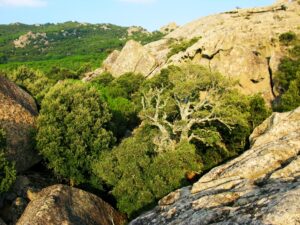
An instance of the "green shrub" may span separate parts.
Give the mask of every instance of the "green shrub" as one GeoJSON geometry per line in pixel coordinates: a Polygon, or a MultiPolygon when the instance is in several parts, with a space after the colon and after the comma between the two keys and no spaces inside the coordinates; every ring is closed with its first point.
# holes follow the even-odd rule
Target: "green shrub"
{"type": "Polygon", "coordinates": [[[290,82],[290,84],[288,90],[280,96],[279,103],[279,104],[274,107],[276,111],[284,112],[293,110],[300,106],[300,74],[299,72],[298,78],[290,82]]]}
{"type": "Polygon", "coordinates": [[[297,39],[297,37],[295,33],[290,31],[285,33],[284,33],[279,36],[279,38],[280,42],[287,45],[288,44],[289,44],[297,39]]]}
{"type": "Polygon", "coordinates": [[[179,52],[183,52],[187,50],[190,47],[196,43],[197,43],[200,38],[198,37],[196,37],[190,40],[184,40],[177,43],[175,43],[171,45],[171,49],[167,56],[168,60],[171,56],[178,54],[179,52]]]}
{"type": "Polygon", "coordinates": [[[114,77],[109,73],[105,73],[107,72],[103,73],[96,77],[92,79],[92,83],[105,87],[109,85],[114,79],[114,77]]]}
{"type": "Polygon", "coordinates": [[[38,120],[38,124],[37,145],[39,150],[48,162],[49,168],[53,169],[56,174],[71,181],[71,184],[77,184],[89,182],[91,171],[91,162],[96,159],[101,151],[110,149],[114,141],[112,133],[107,130],[111,115],[106,104],[101,97],[96,89],[80,82],[65,81],[58,84],[53,87],[46,96],[42,103],[40,114],[38,120]]]}
{"type": "Polygon", "coordinates": [[[16,178],[16,172],[15,167],[13,163],[8,162],[5,156],[5,152],[6,142],[5,133],[3,129],[0,129],[0,194],[8,191],[11,186],[14,182],[16,178]]]}
{"type": "MultiPolygon", "coordinates": [[[[300,76],[300,46],[297,42],[293,42],[288,56],[282,59],[278,67],[278,71],[274,77],[274,81],[275,87],[279,95],[273,102],[272,106],[274,111],[289,111],[294,109],[300,106],[299,90],[300,76]]],[[[298,38],[290,38],[291,39],[295,40],[298,38]]]]}
{"type": "Polygon", "coordinates": [[[10,76],[8,76],[10,80],[11,80],[29,92],[36,100],[38,104],[40,104],[45,95],[48,91],[55,83],[55,81],[53,80],[48,79],[45,74],[44,74],[40,71],[28,68],[29,67],[22,66],[14,70],[10,76]]]}
{"type": "Polygon", "coordinates": [[[134,136],[126,139],[117,147],[111,152],[104,152],[94,166],[94,173],[112,187],[112,195],[116,198],[118,208],[123,212],[127,213],[132,218],[142,211],[153,205],[156,201],[175,189],[187,184],[185,177],[185,173],[189,171],[200,171],[202,167],[201,158],[197,156],[195,147],[188,143],[182,143],[176,147],[176,151],[158,155],[154,153],[152,139],[157,131],[151,127],[145,126],[136,131],[134,136]]]}

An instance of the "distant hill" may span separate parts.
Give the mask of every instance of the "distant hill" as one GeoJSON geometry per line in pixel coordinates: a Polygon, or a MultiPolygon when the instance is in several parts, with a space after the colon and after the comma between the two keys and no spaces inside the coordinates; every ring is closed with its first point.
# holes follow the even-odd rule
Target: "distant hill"
{"type": "Polygon", "coordinates": [[[0,25],[0,69],[11,69],[21,64],[29,65],[31,67],[41,69],[46,72],[50,70],[54,67],[63,67],[69,69],[78,70],[82,65],[87,65],[93,68],[99,67],[103,59],[114,49],[121,49],[130,38],[145,44],[159,39],[164,35],[159,32],[149,32],[141,27],[123,27],[110,24],[93,24],[74,22],[66,22],[64,23],[54,24],[50,23],[44,24],[29,25],[17,23],[6,25],[0,25]]]}

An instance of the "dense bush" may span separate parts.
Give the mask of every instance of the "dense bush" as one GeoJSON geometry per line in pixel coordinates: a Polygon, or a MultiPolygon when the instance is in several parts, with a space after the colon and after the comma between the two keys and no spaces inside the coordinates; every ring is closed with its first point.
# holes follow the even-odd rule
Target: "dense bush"
{"type": "Polygon", "coordinates": [[[282,42],[284,44],[288,44],[297,39],[297,37],[295,33],[290,31],[291,32],[287,32],[280,35],[279,38],[280,42],[282,42]]]}
{"type": "Polygon", "coordinates": [[[97,89],[105,99],[112,114],[112,117],[109,128],[113,131],[115,138],[116,136],[119,141],[135,127],[138,125],[139,121],[138,116],[137,116],[139,108],[132,100],[132,99],[145,79],[142,75],[138,74],[128,73],[123,75],[118,78],[114,79],[111,74],[105,73],[97,77],[92,80],[91,85],[97,89]]]}
{"type": "Polygon", "coordinates": [[[132,136],[123,140],[120,145],[109,151],[102,153],[100,159],[94,163],[93,170],[96,176],[107,184],[113,195],[116,199],[118,208],[132,217],[141,211],[146,209],[156,201],[173,190],[187,184],[186,173],[200,174],[203,170],[207,170],[244,150],[247,139],[250,133],[255,126],[268,116],[268,111],[262,98],[258,95],[250,97],[242,95],[233,88],[233,84],[217,73],[213,73],[202,67],[190,64],[180,67],[171,67],[162,71],[160,75],[144,82],[140,88],[138,99],[143,103],[139,115],[142,121],[140,127],[133,132],[132,136]]]}
{"type": "Polygon", "coordinates": [[[290,51],[288,56],[282,59],[278,67],[278,71],[275,75],[274,81],[276,90],[280,94],[273,103],[273,110],[282,112],[283,111],[289,111],[294,109],[300,106],[300,96],[299,98],[300,89],[300,44],[296,37],[291,34],[283,34],[285,38],[285,36],[293,36],[287,40],[297,40],[291,43],[289,42],[290,51]]]}
{"type": "Polygon", "coordinates": [[[14,166],[12,163],[8,162],[5,156],[5,151],[6,141],[5,134],[4,130],[0,128],[0,194],[9,190],[10,187],[14,182],[16,178],[16,171],[14,166]]]}
{"type": "Polygon", "coordinates": [[[45,95],[52,86],[54,85],[56,81],[48,79],[41,71],[36,70],[23,66],[21,66],[12,72],[11,75],[9,72],[8,78],[29,92],[36,100],[38,104],[40,104],[45,95]]]}
{"type": "Polygon", "coordinates": [[[64,81],[56,85],[51,89],[42,102],[42,106],[38,120],[38,124],[37,145],[40,152],[48,162],[48,166],[58,175],[69,180],[73,184],[85,183],[90,181],[91,169],[91,162],[96,159],[101,151],[110,149],[114,140],[112,133],[106,129],[111,118],[111,114],[108,110],[107,104],[103,100],[96,89],[79,82],[64,81]]]}
{"type": "Polygon", "coordinates": [[[163,154],[157,156],[154,151],[154,147],[152,140],[155,135],[156,130],[147,126],[139,128],[136,132],[134,136],[126,139],[117,147],[111,152],[107,152],[103,153],[99,160],[94,166],[94,171],[96,175],[102,179],[109,185],[113,187],[112,192],[116,199],[118,208],[122,211],[127,213],[130,217],[134,216],[140,211],[151,205],[158,199],[175,189],[187,184],[185,178],[185,172],[190,171],[198,171],[202,168],[201,158],[197,156],[195,147],[188,143],[183,143],[177,147],[176,151],[163,154]]]}

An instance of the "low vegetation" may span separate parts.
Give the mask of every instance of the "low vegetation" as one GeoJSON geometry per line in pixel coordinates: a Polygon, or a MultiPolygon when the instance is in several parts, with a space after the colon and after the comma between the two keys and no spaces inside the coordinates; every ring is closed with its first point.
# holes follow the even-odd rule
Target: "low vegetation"
{"type": "Polygon", "coordinates": [[[5,153],[6,143],[6,139],[4,130],[0,128],[0,194],[8,191],[11,186],[14,182],[16,178],[16,171],[13,163],[9,162],[6,158],[5,153]]]}
{"type": "Polygon", "coordinates": [[[112,50],[122,48],[129,39],[133,39],[144,44],[161,39],[164,35],[158,31],[150,33],[145,32],[142,30],[138,30],[129,35],[128,32],[128,27],[122,27],[110,24],[93,24],[74,22],[67,22],[55,24],[50,23],[35,25],[28,25],[19,23],[6,25],[0,25],[0,70],[14,70],[16,67],[24,65],[34,69],[38,69],[50,75],[53,68],[60,68],[77,72],[88,66],[92,69],[99,67],[101,63],[108,55],[112,50]],[[19,39],[21,35],[27,35],[30,31],[33,35],[28,36],[28,43],[23,37],[23,42],[27,43],[21,47],[16,47],[14,41],[19,39]]]}
{"type": "Polygon", "coordinates": [[[279,63],[278,71],[275,75],[274,81],[276,90],[279,94],[278,98],[273,102],[273,110],[281,112],[285,111],[289,111],[294,109],[300,105],[300,40],[296,37],[294,33],[289,32],[281,35],[280,34],[280,38],[285,40],[284,44],[288,44],[289,51],[289,55],[281,60],[280,65],[279,63]]]}
{"type": "Polygon", "coordinates": [[[187,50],[190,47],[196,43],[197,43],[200,38],[201,37],[196,37],[194,38],[189,40],[185,40],[175,41],[175,43],[172,43],[170,47],[170,50],[167,56],[167,58],[171,58],[174,55],[178,54],[179,52],[183,52],[187,50]]]}

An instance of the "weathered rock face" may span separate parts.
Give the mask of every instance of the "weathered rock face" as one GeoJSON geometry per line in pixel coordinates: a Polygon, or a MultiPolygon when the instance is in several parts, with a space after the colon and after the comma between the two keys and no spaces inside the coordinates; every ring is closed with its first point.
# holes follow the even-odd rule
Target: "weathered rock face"
{"type": "Polygon", "coordinates": [[[229,225],[233,224],[238,225],[250,224],[261,225],[267,224],[280,225],[294,225],[299,224],[300,216],[300,107],[294,111],[281,114],[275,113],[254,131],[251,137],[252,148],[239,157],[226,164],[213,169],[192,186],[180,189],[163,198],[155,209],[141,216],[130,223],[132,225],[140,225],[161,224],[202,225],[210,224],[223,225],[229,225]]]}
{"type": "MultiPolygon", "coordinates": [[[[210,16],[195,21],[176,29],[161,40],[145,45],[143,51],[143,62],[148,62],[146,66],[139,66],[144,63],[138,63],[141,55],[134,47],[129,48],[132,42],[121,51],[122,56],[110,65],[113,75],[118,76],[123,72],[140,72],[146,76],[153,76],[161,70],[171,64],[178,64],[189,61],[208,67],[213,70],[216,70],[227,76],[239,80],[239,85],[245,94],[262,93],[266,100],[272,100],[274,96],[272,88],[272,73],[277,70],[277,67],[280,60],[286,53],[286,49],[280,45],[278,38],[280,34],[290,31],[300,33],[299,27],[300,21],[300,4],[296,1],[282,0],[269,7],[249,9],[241,9],[210,16]],[[170,50],[170,39],[191,39],[195,37],[202,37],[199,41],[185,51],[177,54],[168,59],[167,55],[170,50]],[[281,7],[283,3],[286,7],[281,7]]],[[[143,49],[140,45],[137,49],[143,49]]]]}
{"type": "Polygon", "coordinates": [[[33,98],[19,87],[13,83],[2,77],[0,77],[0,126],[6,131],[7,137],[7,158],[16,162],[16,168],[18,172],[24,171],[40,161],[40,157],[39,157],[37,152],[33,151],[31,142],[32,132],[35,126],[35,122],[37,114],[38,114],[35,102],[33,98]]]}
{"type": "Polygon", "coordinates": [[[31,43],[31,41],[38,39],[39,39],[39,43],[42,44],[48,45],[50,43],[47,41],[47,37],[46,33],[34,33],[31,31],[30,31],[26,34],[22,35],[17,39],[13,41],[15,48],[24,48],[31,43]]]}
{"type": "Polygon", "coordinates": [[[118,77],[123,74],[129,72],[141,73],[146,76],[151,74],[156,65],[156,61],[154,57],[139,43],[132,40],[127,42],[121,52],[115,51],[108,57],[108,59],[103,62],[103,68],[107,71],[113,74],[113,76],[118,77]]]}
{"type": "Polygon", "coordinates": [[[159,31],[165,34],[171,33],[172,32],[179,27],[175,22],[172,22],[168,24],[162,27],[161,27],[159,31]]]}
{"type": "Polygon", "coordinates": [[[30,202],[22,216],[17,223],[17,225],[39,225],[43,224],[60,225],[65,225],[69,224],[76,225],[121,225],[126,222],[123,216],[112,208],[111,206],[96,196],[81,190],[62,185],[56,185],[44,189],[39,193],[36,199],[30,202]]]}

